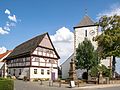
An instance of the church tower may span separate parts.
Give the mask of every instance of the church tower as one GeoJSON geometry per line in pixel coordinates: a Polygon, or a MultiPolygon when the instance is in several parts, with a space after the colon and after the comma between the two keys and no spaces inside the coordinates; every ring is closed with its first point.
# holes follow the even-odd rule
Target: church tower
{"type": "Polygon", "coordinates": [[[87,37],[92,43],[95,49],[97,48],[97,42],[96,42],[93,40],[95,36],[96,37],[98,34],[98,26],[96,25],[95,24],[91,18],[87,15],[86,14],[78,25],[74,27],[74,48],[75,52],[74,50],[75,53],[74,53],[76,56],[76,48],[78,48],[79,43],[83,42],[85,37],[87,37]]]}
{"type": "MultiPolygon", "coordinates": [[[[84,40],[84,38],[86,38],[91,41],[91,42],[96,50],[97,48],[97,42],[94,41],[94,38],[101,32],[98,32],[98,28],[99,26],[95,24],[95,22],[87,15],[86,14],[78,25],[74,27],[74,51],[72,55],[62,64],[61,63],[62,73],[62,78],[64,79],[69,78],[69,73],[70,67],[69,65],[71,61],[72,60],[70,59],[75,60],[76,54],[76,48],[78,48],[79,43],[83,42],[84,40]]],[[[103,60],[101,60],[101,64],[102,64],[109,68],[110,67],[112,66],[111,61],[112,59],[109,57],[103,60]]],[[[82,74],[87,71],[79,69],[76,71],[77,78],[82,78],[82,74]]]]}

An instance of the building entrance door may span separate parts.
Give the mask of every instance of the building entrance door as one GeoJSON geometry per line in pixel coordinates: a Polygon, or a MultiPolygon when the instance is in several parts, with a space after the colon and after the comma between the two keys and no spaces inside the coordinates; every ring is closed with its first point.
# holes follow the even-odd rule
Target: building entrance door
{"type": "Polygon", "coordinates": [[[51,79],[54,80],[55,80],[55,72],[52,72],[51,79]]]}

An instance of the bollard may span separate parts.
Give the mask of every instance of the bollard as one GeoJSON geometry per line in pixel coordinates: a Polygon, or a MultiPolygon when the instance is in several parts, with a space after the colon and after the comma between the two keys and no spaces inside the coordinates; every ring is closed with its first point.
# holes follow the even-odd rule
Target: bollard
{"type": "Polygon", "coordinates": [[[59,80],[59,87],[61,87],[61,80],[59,80]]]}
{"type": "Polygon", "coordinates": [[[50,80],[49,82],[49,86],[53,86],[53,80],[50,80]]]}

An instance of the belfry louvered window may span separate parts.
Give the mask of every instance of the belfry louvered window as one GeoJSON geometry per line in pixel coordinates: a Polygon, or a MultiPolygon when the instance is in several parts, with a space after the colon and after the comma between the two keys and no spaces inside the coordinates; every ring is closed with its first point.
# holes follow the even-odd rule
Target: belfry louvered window
{"type": "Polygon", "coordinates": [[[85,30],[85,37],[87,37],[87,30],[85,30]]]}

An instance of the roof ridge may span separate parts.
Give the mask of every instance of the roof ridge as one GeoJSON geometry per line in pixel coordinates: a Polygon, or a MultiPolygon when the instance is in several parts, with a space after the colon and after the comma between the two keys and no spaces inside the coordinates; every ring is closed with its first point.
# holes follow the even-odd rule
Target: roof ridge
{"type": "Polygon", "coordinates": [[[47,34],[47,32],[42,34],[41,34],[34,37],[27,40],[15,47],[16,48],[22,45],[22,44],[26,44],[25,43],[30,41],[36,38],[47,34]]]}
{"type": "Polygon", "coordinates": [[[15,47],[12,53],[11,52],[9,56],[8,54],[8,58],[7,56],[8,59],[13,57],[14,56],[20,56],[24,54],[25,55],[30,55],[33,50],[34,52],[34,50],[37,46],[42,40],[47,33],[48,35],[47,31],[46,33],[44,33],[35,37],[28,40],[15,47]]]}

